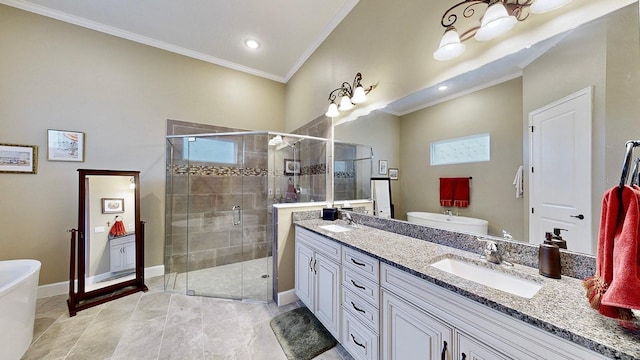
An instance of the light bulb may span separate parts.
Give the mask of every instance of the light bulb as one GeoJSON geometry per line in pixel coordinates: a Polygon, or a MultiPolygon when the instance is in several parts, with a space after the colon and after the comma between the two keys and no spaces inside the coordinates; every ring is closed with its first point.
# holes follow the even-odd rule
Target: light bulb
{"type": "Polygon", "coordinates": [[[338,108],[336,104],[332,102],[329,106],[327,111],[325,114],[325,116],[333,118],[333,117],[337,117],[339,114],[338,108]]]}
{"type": "Polygon", "coordinates": [[[338,108],[339,111],[347,111],[353,108],[355,106],[354,105],[349,97],[345,95],[341,99],[340,104],[338,108]]]}
{"type": "Polygon", "coordinates": [[[443,61],[450,60],[459,56],[465,51],[465,45],[461,43],[460,38],[455,28],[451,27],[445,31],[440,43],[439,47],[433,54],[434,59],[439,61],[443,61]]]}
{"type": "Polygon", "coordinates": [[[364,88],[361,86],[357,86],[354,92],[354,94],[351,100],[352,103],[357,104],[364,103],[366,100],[366,96],[364,88]]]}
{"type": "Polygon", "coordinates": [[[513,16],[509,15],[504,5],[500,2],[497,2],[490,5],[487,9],[481,21],[481,25],[474,38],[479,41],[487,41],[495,38],[507,32],[513,28],[517,22],[517,19],[513,16]]]}

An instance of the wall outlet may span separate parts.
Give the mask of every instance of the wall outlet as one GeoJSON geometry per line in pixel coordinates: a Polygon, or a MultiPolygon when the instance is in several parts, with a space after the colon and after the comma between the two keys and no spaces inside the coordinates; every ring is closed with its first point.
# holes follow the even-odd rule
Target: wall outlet
{"type": "Polygon", "coordinates": [[[104,233],[105,231],[105,227],[95,227],[95,233],[104,233]]]}
{"type": "Polygon", "coordinates": [[[127,228],[128,230],[132,230],[135,229],[134,224],[128,224],[127,228]]]}

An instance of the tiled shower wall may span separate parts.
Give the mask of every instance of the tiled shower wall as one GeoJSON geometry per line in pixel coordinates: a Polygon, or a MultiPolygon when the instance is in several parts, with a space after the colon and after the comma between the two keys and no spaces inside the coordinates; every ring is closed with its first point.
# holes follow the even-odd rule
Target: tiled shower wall
{"type": "MultiPolygon", "coordinates": [[[[267,210],[268,155],[267,135],[245,135],[245,168],[225,166],[213,163],[187,162],[182,153],[182,139],[172,139],[173,147],[173,154],[167,154],[174,159],[173,166],[167,168],[167,197],[165,259],[165,269],[166,273],[191,271],[270,256],[272,252],[273,238],[271,212],[267,210]],[[232,210],[236,204],[243,208],[243,226],[233,226],[234,214],[232,210]]],[[[167,126],[167,135],[242,131],[241,130],[169,120],[167,126]]],[[[233,136],[240,144],[242,140],[242,136],[233,136]]],[[[241,145],[237,151],[243,151],[241,145]]]]}
{"type": "MultiPolygon", "coordinates": [[[[273,216],[271,204],[284,201],[289,177],[301,191],[296,198],[297,202],[326,201],[326,157],[327,145],[325,141],[305,139],[296,144],[295,157],[301,161],[301,173],[293,176],[284,174],[284,159],[294,159],[293,147],[286,147],[277,151],[268,147],[269,136],[265,134],[245,136],[244,168],[226,166],[205,162],[188,162],[182,153],[183,149],[182,139],[171,139],[174,152],[167,152],[167,159],[173,159],[173,166],[167,166],[167,196],[165,256],[165,273],[191,271],[248,260],[271,256],[273,244],[273,216]],[[243,227],[232,226],[234,213],[232,207],[239,204],[243,210],[243,227]]],[[[167,120],[167,135],[179,135],[243,131],[243,130],[171,120],[167,120]]],[[[234,138],[241,142],[242,136],[225,136],[225,139],[234,138]]]]}

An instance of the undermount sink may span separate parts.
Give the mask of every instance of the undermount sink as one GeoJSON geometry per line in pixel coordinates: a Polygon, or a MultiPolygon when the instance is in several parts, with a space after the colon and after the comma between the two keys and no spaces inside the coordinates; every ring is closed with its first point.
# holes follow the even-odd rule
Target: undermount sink
{"type": "Polygon", "coordinates": [[[518,277],[501,271],[478,265],[462,260],[451,258],[445,258],[430,265],[446,272],[471,281],[524,298],[532,298],[542,287],[542,285],[534,281],[518,277]]]}
{"type": "Polygon", "coordinates": [[[329,224],[331,225],[326,225],[318,226],[322,229],[332,232],[336,232],[336,233],[349,231],[353,229],[352,228],[335,224],[329,224]]]}

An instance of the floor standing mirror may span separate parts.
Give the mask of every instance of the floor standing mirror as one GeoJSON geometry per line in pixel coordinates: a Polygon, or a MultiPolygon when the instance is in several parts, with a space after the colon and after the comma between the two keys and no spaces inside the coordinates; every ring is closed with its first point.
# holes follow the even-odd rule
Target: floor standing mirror
{"type": "Polygon", "coordinates": [[[70,274],[68,308],[71,316],[84,309],[140,291],[148,291],[144,281],[144,223],[140,219],[140,202],[139,171],[93,170],[79,169],[79,189],[78,228],[71,230],[70,274]]]}

